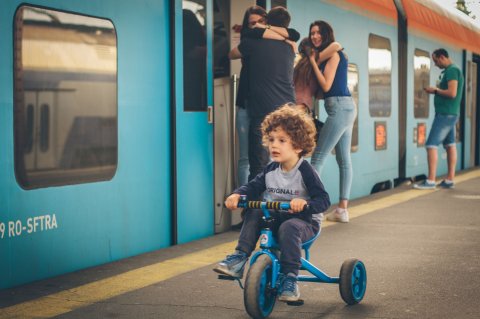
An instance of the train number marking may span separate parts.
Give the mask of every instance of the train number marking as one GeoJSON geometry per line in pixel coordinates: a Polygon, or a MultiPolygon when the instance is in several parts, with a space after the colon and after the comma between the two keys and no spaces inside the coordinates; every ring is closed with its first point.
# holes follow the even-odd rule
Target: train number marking
{"type": "Polygon", "coordinates": [[[0,222],[0,239],[17,237],[25,234],[29,234],[57,229],[58,225],[57,219],[55,214],[47,214],[38,216],[30,217],[26,219],[26,223],[23,223],[22,220],[18,220],[5,222],[0,222]]]}

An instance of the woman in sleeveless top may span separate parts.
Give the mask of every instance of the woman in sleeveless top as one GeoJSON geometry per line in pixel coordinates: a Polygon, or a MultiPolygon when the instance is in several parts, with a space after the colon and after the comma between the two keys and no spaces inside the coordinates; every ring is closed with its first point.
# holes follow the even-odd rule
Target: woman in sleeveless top
{"type": "MultiPolygon", "coordinates": [[[[313,103],[316,97],[320,87],[312,68],[309,58],[312,50],[318,51],[318,48],[314,48],[310,38],[310,37],[302,39],[298,47],[299,55],[296,61],[294,71],[294,81],[296,101],[297,105],[303,105],[309,108],[311,114],[313,111],[313,103]]],[[[317,52],[318,56],[317,63],[321,63],[327,60],[331,57],[338,51],[342,49],[342,46],[337,42],[333,42],[321,52],[317,52]]]]}
{"type": "MultiPolygon", "coordinates": [[[[334,53],[331,58],[324,62],[319,67],[314,53],[310,55],[309,60],[318,83],[323,92],[325,101],[325,108],[328,116],[320,133],[316,148],[312,157],[311,163],[321,175],[326,158],[335,147],[336,160],[340,171],[340,196],[338,206],[333,212],[327,216],[327,220],[342,222],[348,222],[349,218],[347,210],[353,175],[350,151],[353,125],[356,115],[356,108],[347,86],[348,62],[346,55],[341,51],[334,53]]],[[[335,41],[333,30],[329,24],[323,21],[315,21],[310,26],[310,39],[313,45],[321,51],[335,41]]]]}

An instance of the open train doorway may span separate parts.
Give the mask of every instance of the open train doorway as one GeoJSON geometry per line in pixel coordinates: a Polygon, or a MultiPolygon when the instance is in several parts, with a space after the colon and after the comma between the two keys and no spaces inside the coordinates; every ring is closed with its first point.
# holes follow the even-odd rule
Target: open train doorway
{"type": "Polygon", "coordinates": [[[479,144],[480,138],[480,117],[479,104],[478,93],[480,89],[480,68],[478,67],[480,63],[480,55],[474,54],[471,62],[470,60],[468,64],[469,72],[469,76],[467,90],[467,107],[472,110],[470,116],[472,125],[471,134],[471,147],[470,166],[478,166],[480,163],[480,148],[479,144]]]}
{"type": "MultiPolygon", "coordinates": [[[[232,213],[223,206],[224,198],[245,180],[239,177],[238,161],[240,156],[239,139],[236,127],[236,100],[237,90],[240,80],[241,60],[230,61],[227,54],[240,43],[240,35],[244,14],[249,7],[256,5],[264,7],[267,11],[271,8],[277,6],[286,6],[286,0],[259,1],[251,0],[213,0],[213,41],[214,113],[214,197],[215,223],[215,232],[227,231],[231,226],[241,222],[240,211],[232,213]]],[[[246,160],[242,160],[244,164],[247,165],[246,160]]]]}
{"type": "Polygon", "coordinates": [[[214,186],[215,232],[227,231],[232,225],[241,222],[240,214],[233,214],[223,206],[224,198],[232,192],[239,184],[237,179],[238,139],[236,132],[236,109],[235,104],[236,90],[238,86],[241,65],[241,61],[231,61],[228,57],[229,51],[240,43],[240,28],[245,10],[249,7],[257,3],[252,0],[213,0],[214,17],[213,32],[213,64],[214,86],[214,186]]]}

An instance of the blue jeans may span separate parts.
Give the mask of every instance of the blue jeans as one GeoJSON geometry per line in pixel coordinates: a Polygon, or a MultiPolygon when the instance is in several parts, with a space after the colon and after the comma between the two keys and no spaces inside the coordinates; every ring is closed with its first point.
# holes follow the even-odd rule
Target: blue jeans
{"type": "Polygon", "coordinates": [[[352,97],[330,97],[325,99],[325,108],[328,115],[324,125],[321,129],[316,148],[311,159],[311,164],[317,171],[320,176],[327,156],[335,148],[336,159],[340,170],[340,200],[349,200],[353,174],[350,151],[351,149],[352,129],[356,115],[356,110],[352,97]]]}
{"type": "Polygon", "coordinates": [[[236,127],[239,145],[239,154],[237,170],[237,187],[244,185],[248,182],[249,167],[248,146],[249,122],[250,122],[246,108],[241,108],[237,106],[236,117],[236,127]]]}
{"type": "Polygon", "coordinates": [[[426,144],[426,148],[437,148],[440,143],[443,143],[444,147],[456,145],[455,137],[456,131],[456,123],[458,119],[458,115],[442,114],[436,113],[434,119],[426,144]]]}
{"type": "Polygon", "coordinates": [[[250,181],[255,178],[258,174],[262,172],[265,167],[270,161],[270,156],[268,150],[264,147],[262,141],[261,124],[265,118],[254,117],[250,117],[249,128],[249,142],[248,147],[249,169],[249,175],[248,180],[250,181]]]}

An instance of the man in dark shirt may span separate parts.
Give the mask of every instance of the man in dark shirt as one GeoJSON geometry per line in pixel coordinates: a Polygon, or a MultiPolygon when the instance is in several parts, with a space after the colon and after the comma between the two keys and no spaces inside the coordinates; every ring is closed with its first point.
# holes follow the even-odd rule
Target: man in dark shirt
{"type": "MultiPolygon", "coordinates": [[[[257,174],[261,172],[269,161],[269,154],[262,144],[262,136],[260,130],[260,125],[267,114],[284,104],[295,101],[293,82],[293,66],[295,55],[291,45],[281,40],[283,36],[279,36],[279,40],[244,38],[238,47],[234,48],[229,55],[231,59],[238,59],[244,57],[249,58],[248,69],[248,77],[249,91],[247,110],[250,119],[249,136],[249,163],[250,167],[249,180],[253,179],[257,174]]],[[[273,26],[287,28],[290,22],[290,15],[284,7],[274,7],[267,15],[268,27],[273,26]]]]}

